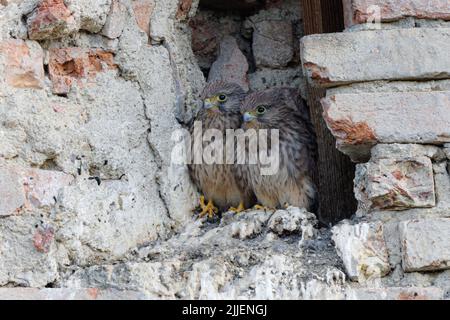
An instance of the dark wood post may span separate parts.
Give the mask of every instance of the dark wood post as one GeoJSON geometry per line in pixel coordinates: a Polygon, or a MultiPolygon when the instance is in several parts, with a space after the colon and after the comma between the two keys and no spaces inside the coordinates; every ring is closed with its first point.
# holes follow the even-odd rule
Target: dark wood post
{"type": "MultiPolygon", "coordinates": [[[[309,95],[308,102],[310,109],[312,121],[315,127],[318,140],[318,170],[316,177],[320,196],[318,213],[320,221],[327,224],[334,223],[351,216],[356,210],[356,202],[353,191],[353,182],[355,166],[350,159],[338,151],[335,147],[335,140],[327,128],[322,116],[322,108],[320,103],[320,99],[325,96],[325,90],[316,88],[309,86],[308,91],[309,95]]],[[[303,15],[303,22],[306,35],[322,33],[341,32],[344,28],[344,20],[342,0],[301,0],[303,15]]]]}

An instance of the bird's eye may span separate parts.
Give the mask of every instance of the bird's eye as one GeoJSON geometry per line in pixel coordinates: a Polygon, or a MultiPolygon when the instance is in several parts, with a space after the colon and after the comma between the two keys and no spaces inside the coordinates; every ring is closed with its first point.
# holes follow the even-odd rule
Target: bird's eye
{"type": "Polygon", "coordinates": [[[264,106],[258,106],[256,110],[259,115],[260,113],[260,115],[265,113],[266,111],[266,107],[264,106]]]}
{"type": "Polygon", "coordinates": [[[225,102],[227,100],[227,96],[223,94],[220,94],[218,97],[219,102],[225,102]]]}

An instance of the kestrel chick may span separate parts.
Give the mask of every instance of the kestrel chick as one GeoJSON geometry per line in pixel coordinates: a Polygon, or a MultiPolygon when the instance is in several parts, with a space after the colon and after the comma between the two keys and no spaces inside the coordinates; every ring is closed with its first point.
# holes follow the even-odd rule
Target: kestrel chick
{"type": "Polygon", "coordinates": [[[240,113],[240,106],[247,93],[237,84],[220,81],[216,81],[206,85],[202,94],[203,106],[197,115],[194,121],[201,121],[202,128],[202,132],[195,132],[193,124],[191,127],[192,147],[192,154],[201,153],[203,148],[207,147],[208,142],[204,142],[201,148],[195,147],[194,140],[203,141],[201,135],[205,133],[208,129],[215,129],[220,131],[223,136],[223,151],[224,158],[221,163],[206,164],[206,163],[188,165],[191,178],[203,195],[200,200],[200,204],[202,208],[201,216],[207,214],[211,217],[219,211],[225,211],[232,207],[231,209],[237,212],[241,211],[253,204],[255,200],[254,196],[250,188],[241,180],[236,180],[236,166],[233,164],[227,164],[225,160],[226,154],[225,150],[226,134],[226,129],[239,129],[242,123],[242,117],[240,113]],[[205,205],[205,198],[209,202],[205,205]]]}
{"type": "Polygon", "coordinates": [[[309,116],[307,107],[300,96],[298,90],[285,88],[274,88],[248,95],[242,104],[241,111],[244,121],[242,125],[243,130],[254,129],[258,132],[262,129],[269,129],[267,134],[269,142],[267,147],[268,153],[275,149],[270,139],[271,134],[270,129],[279,129],[279,169],[272,175],[261,175],[261,163],[258,159],[257,164],[250,164],[242,167],[241,175],[248,180],[258,200],[264,207],[275,208],[290,205],[301,207],[311,210],[315,203],[316,195],[316,188],[312,180],[312,174],[315,168],[316,150],[316,143],[315,134],[309,116]]]}

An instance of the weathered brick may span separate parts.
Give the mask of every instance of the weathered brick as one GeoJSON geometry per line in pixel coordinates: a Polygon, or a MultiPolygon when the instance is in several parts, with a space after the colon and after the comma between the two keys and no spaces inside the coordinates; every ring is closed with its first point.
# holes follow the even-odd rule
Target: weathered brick
{"type": "Polygon", "coordinates": [[[30,39],[36,40],[55,39],[63,37],[78,30],[78,26],[70,10],[66,6],[63,0],[42,0],[35,10],[28,16],[27,20],[28,34],[30,39]]]}
{"type": "Polygon", "coordinates": [[[404,288],[398,287],[386,287],[384,288],[353,288],[348,290],[346,295],[348,300],[440,300],[444,299],[444,292],[442,289],[435,287],[425,287],[427,288],[415,287],[404,288]]]}
{"type": "Polygon", "coordinates": [[[17,173],[4,166],[0,166],[0,216],[5,216],[14,214],[19,208],[25,204],[25,196],[24,192],[23,185],[21,178],[17,173]]]}
{"type": "Polygon", "coordinates": [[[268,67],[279,68],[287,66],[289,62],[293,59],[294,54],[293,37],[293,29],[291,21],[269,20],[265,20],[255,23],[253,37],[253,51],[255,62],[258,67],[268,67]]]}
{"type": "Polygon", "coordinates": [[[314,86],[328,87],[355,82],[382,80],[444,79],[450,77],[450,60],[447,55],[450,50],[450,28],[414,28],[412,29],[403,29],[383,30],[314,35],[303,37],[301,41],[301,55],[304,72],[314,86]]]}
{"type": "Polygon", "coordinates": [[[332,231],[335,244],[338,254],[343,261],[348,275],[352,280],[362,281],[375,278],[382,277],[390,272],[390,266],[388,258],[388,253],[383,233],[383,224],[378,222],[376,223],[363,223],[352,225],[345,223],[335,226],[332,231]]]}
{"type": "Polygon", "coordinates": [[[99,49],[88,49],[74,47],[70,48],[64,48],[60,49],[56,48],[50,50],[49,67],[49,72],[53,87],[53,92],[57,94],[68,94],[73,83],[82,84],[83,79],[88,80],[94,78],[97,73],[113,69],[117,67],[114,63],[113,58],[113,53],[99,49]]]}
{"type": "Polygon", "coordinates": [[[243,89],[248,90],[249,86],[247,72],[249,68],[246,58],[239,48],[236,39],[230,36],[226,36],[220,44],[220,53],[218,59],[213,64],[209,74],[208,81],[222,80],[239,84],[243,89]]]}
{"type": "Polygon", "coordinates": [[[431,218],[427,219],[420,219],[405,221],[399,224],[402,249],[402,261],[403,269],[408,272],[421,271],[433,271],[446,269],[450,269],[450,219],[446,218],[431,218]]]}
{"type": "Polygon", "coordinates": [[[434,92],[415,92],[347,94],[341,94],[330,96],[322,100],[322,105],[324,109],[324,117],[328,127],[337,140],[337,147],[356,161],[364,161],[369,158],[370,148],[377,143],[405,143],[438,144],[450,141],[450,116],[449,107],[450,91],[436,91],[434,92]]]}
{"type": "Polygon", "coordinates": [[[105,36],[111,39],[118,38],[122,33],[123,29],[125,25],[126,17],[126,7],[118,0],[113,0],[111,4],[111,8],[109,13],[106,19],[106,21],[101,33],[105,36]]]}
{"type": "Polygon", "coordinates": [[[147,297],[142,293],[135,291],[124,291],[113,289],[108,289],[86,288],[81,289],[63,288],[45,288],[41,289],[35,288],[0,288],[0,300],[143,300],[147,297]]]}
{"type": "Polygon", "coordinates": [[[21,208],[42,207],[53,205],[60,189],[73,181],[73,177],[62,172],[26,168],[15,165],[0,165],[0,197],[2,200],[0,204],[0,215],[11,215],[18,212],[21,208]]]}
{"type": "Polygon", "coordinates": [[[446,0],[431,1],[427,0],[357,0],[344,0],[344,8],[345,24],[347,28],[355,24],[365,23],[374,19],[381,22],[389,22],[399,20],[406,17],[413,17],[421,19],[437,19],[450,20],[450,3],[446,0]]]}
{"type": "Polygon", "coordinates": [[[226,36],[240,33],[241,22],[228,16],[218,18],[214,11],[199,10],[195,16],[189,21],[189,25],[192,30],[192,49],[195,55],[200,68],[205,69],[210,69],[218,54],[220,42],[226,36]]]}
{"type": "Polygon", "coordinates": [[[433,168],[430,158],[426,157],[419,157],[405,159],[399,158],[381,159],[369,162],[367,165],[365,185],[360,187],[365,190],[368,202],[368,208],[376,209],[402,210],[411,208],[432,207],[436,205],[435,189],[433,175],[433,168]]]}
{"type": "Polygon", "coordinates": [[[151,15],[155,7],[155,5],[154,0],[136,0],[132,2],[132,5],[135,17],[137,24],[141,30],[147,33],[147,35],[150,35],[150,21],[151,15]]]}
{"type": "Polygon", "coordinates": [[[4,77],[8,85],[19,88],[33,88],[38,89],[43,88],[44,84],[43,52],[41,47],[37,43],[30,41],[26,42],[18,39],[13,39],[0,42],[0,59],[4,65],[4,77]]]}
{"type": "Polygon", "coordinates": [[[31,205],[37,207],[52,206],[55,202],[55,198],[58,194],[59,190],[65,186],[69,185],[73,180],[73,176],[57,171],[33,169],[19,169],[24,178],[24,189],[27,201],[27,205],[31,205]]]}

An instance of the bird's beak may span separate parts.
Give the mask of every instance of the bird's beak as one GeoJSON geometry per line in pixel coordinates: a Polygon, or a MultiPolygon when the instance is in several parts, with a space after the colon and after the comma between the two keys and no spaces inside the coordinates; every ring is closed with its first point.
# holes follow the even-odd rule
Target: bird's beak
{"type": "Polygon", "coordinates": [[[218,101],[217,97],[212,97],[214,98],[208,98],[204,100],[204,104],[203,105],[204,109],[214,111],[218,111],[218,101]]]}
{"type": "Polygon", "coordinates": [[[255,119],[257,117],[249,112],[245,112],[243,116],[244,123],[245,122],[249,122],[255,119]]]}

